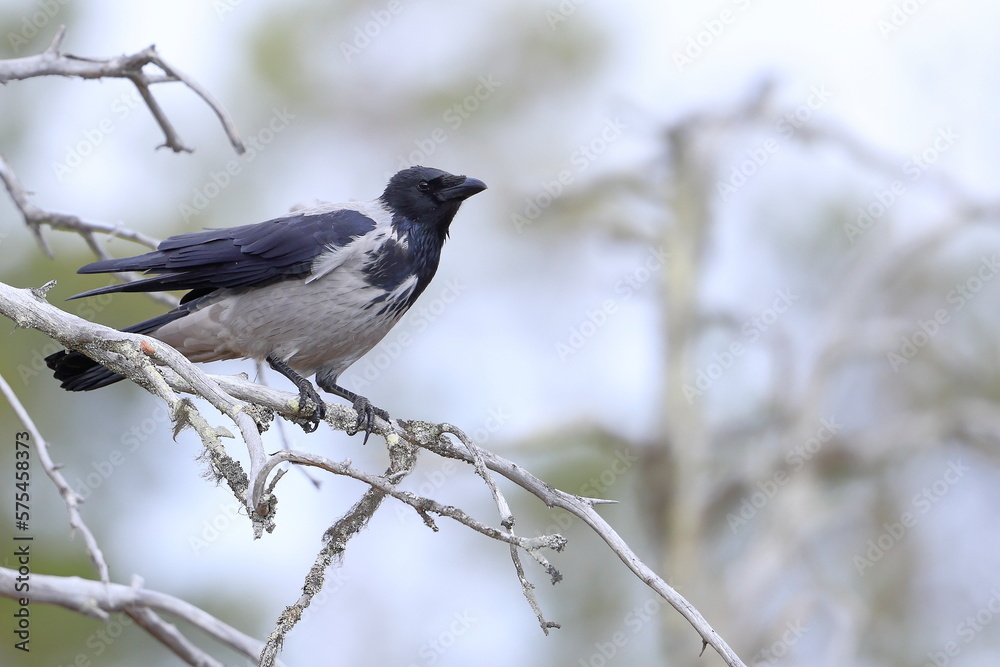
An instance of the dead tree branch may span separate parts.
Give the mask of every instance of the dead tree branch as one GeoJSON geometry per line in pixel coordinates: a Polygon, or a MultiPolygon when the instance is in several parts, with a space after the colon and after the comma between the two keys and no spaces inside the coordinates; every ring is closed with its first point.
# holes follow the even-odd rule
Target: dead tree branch
{"type": "MultiPolygon", "coordinates": [[[[220,665],[161,619],[155,612],[167,613],[194,626],[219,642],[252,659],[256,659],[263,647],[262,643],[248,636],[188,602],[164,593],[143,588],[141,580],[136,579],[131,586],[102,582],[75,577],[56,576],[31,573],[31,603],[53,604],[107,622],[111,612],[128,613],[141,626],[149,630],[162,641],[161,635],[170,634],[174,639],[164,643],[171,647],[183,646],[184,653],[177,652],[189,664],[220,665]]],[[[14,598],[24,596],[15,589],[18,572],[0,566],[0,596],[14,598]]]]}
{"type": "MultiPolygon", "coordinates": [[[[549,507],[560,507],[582,520],[596,532],[635,575],[669,602],[697,631],[706,645],[711,645],[731,667],[744,664],[695,608],[646,565],[593,507],[605,501],[568,494],[549,485],[511,461],[476,446],[464,433],[452,426],[415,421],[376,421],[375,433],[384,436],[392,449],[405,445],[387,471],[380,478],[314,455],[283,451],[266,458],[256,425],[249,415],[274,412],[291,419],[297,418],[298,404],[296,395],[255,384],[241,377],[207,376],[172,348],[149,337],[123,333],[79,319],[48,304],[37,291],[18,290],[0,283],[0,312],[21,326],[37,329],[62,343],[85,352],[169,402],[178,426],[192,425],[202,438],[216,468],[251,511],[256,533],[272,518],[271,487],[265,483],[269,472],[282,460],[303,463],[360,479],[371,486],[359,503],[327,532],[325,545],[307,579],[302,599],[283,613],[264,657],[277,655],[282,639],[322,584],[322,574],[349,539],[365,525],[385,497],[390,495],[424,512],[448,516],[478,530],[472,520],[464,521],[461,513],[393,488],[415,463],[413,448],[424,449],[443,457],[455,459],[498,473],[540,499],[549,507]],[[237,423],[251,455],[251,470],[248,478],[222,447],[217,429],[212,429],[189,401],[176,398],[175,391],[189,392],[205,399],[237,423]],[[457,436],[462,445],[455,444],[448,436],[457,436]]],[[[531,541],[494,528],[489,536],[527,550],[535,559],[539,548],[557,548],[562,537],[550,536],[531,541]]],[[[349,430],[356,417],[351,407],[328,405],[327,423],[339,430],[349,430]]]]}
{"type": "Polygon", "coordinates": [[[65,26],[61,26],[47,49],[42,54],[0,61],[0,83],[43,76],[63,76],[87,79],[122,78],[131,81],[136,87],[165,136],[164,146],[176,152],[189,152],[193,150],[184,144],[149,89],[152,84],[166,82],[181,82],[203,99],[218,117],[230,142],[238,153],[243,153],[245,149],[233,122],[226,111],[211,94],[195,81],[165,61],[152,45],[135,54],[108,58],[88,58],[62,53],[60,49],[65,36],[65,26]],[[150,73],[144,70],[148,64],[160,69],[162,73],[150,73]]]}
{"type": "MultiPolygon", "coordinates": [[[[283,641],[324,583],[327,568],[344,552],[350,539],[363,529],[388,496],[411,506],[431,529],[438,529],[431,515],[446,516],[508,546],[522,590],[544,633],[559,625],[545,619],[519,557],[522,549],[544,568],[554,583],[562,577],[542,554],[541,549],[563,550],[567,541],[560,535],[519,536],[514,533],[515,518],[493,475],[500,474],[552,507],[561,507],[589,525],[642,581],[655,590],[693,625],[706,645],[711,645],[731,667],[744,664],[693,606],[643,563],[593,507],[605,501],[561,492],[512,462],[479,447],[461,430],[449,424],[377,419],[374,431],[387,439],[391,465],[379,476],[309,453],[284,450],[267,457],[260,436],[275,412],[292,421],[298,420],[298,397],[235,377],[207,376],[171,347],[146,336],[127,334],[76,318],[46,303],[45,290],[18,290],[0,282],[0,312],[20,327],[36,329],[70,348],[78,350],[143,387],[168,403],[176,433],[189,426],[199,435],[214,473],[227,484],[249,513],[255,537],[274,528],[275,489],[283,470],[268,481],[271,471],[285,462],[318,468],[362,481],[369,487],[356,504],[326,531],[320,551],[304,582],[302,595],[282,613],[266,644],[255,642],[192,606],[163,594],[112,584],[92,535],[87,548],[105,583],[33,574],[32,601],[48,602],[107,619],[107,611],[123,611],[189,665],[219,664],[157,615],[162,611],[182,618],[266,666],[274,665],[283,641]],[[487,485],[499,513],[500,529],[480,521],[459,509],[396,488],[413,469],[421,449],[468,463],[487,485]],[[249,474],[226,449],[221,438],[234,436],[222,426],[212,426],[191,401],[176,394],[182,391],[206,400],[234,423],[250,456],[249,474]]],[[[184,83],[213,109],[237,152],[244,150],[228,114],[202,87],[164,61],[152,46],[136,54],[104,59],[81,58],[60,52],[65,30],[61,28],[50,46],[42,54],[0,62],[0,83],[45,75],[128,79],[133,83],[165,136],[164,145],[175,152],[188,151],[149,89],[152,84],[172,81],[184,83]]],[[[34,205],[10,166],[0,156],[0,178],[44,251],[52,254],[41,232],[41,225],[79,233],[99,257],[106,256],[95,235],[117,235],[154,248],[157,240],[118,226],[83,221],[75,216],[47,212],[34,205]]],[[[330,404],[326,419],[332,428],[349,431],[357,419],[352,408],[330,404]]],[[[86,530],[76,511],[77,497],[57,481],[53,465],[46,468],[64,497],[73,526],[86,530]]],[[[0,595],[13,596],[12,572],[0,569],[0,595]]],[[[16,402],[5,382],[0,389],[16,402]]],[[[44,441],[36,435],[42,452],[44,441]]]]}
{"type": "MultiPolygon", "coordinates": [[[[169,367],[202,397],[234,422],[242,435],[251,457],[251,472],[263,464],[265,457],[260,434],[266,417],[260,417],[260,424],[252,417],[247,405],[223,392],[195,366],[174,349],[150,337],[125,333],[92,323],[59,310],[44,300],[44,294],[53,283],[37,290],[17,290],[0,282],[0,311],[21,327],[37,329],[71,349],[81,350],[110,369],[122,374],[168,403],[175,426],[175,434],[189,425],[197,432],[203,443],[218,477],[225,479],[242,505],[246,503],[247,477],[240,465],[226,453],[220,438],[233,436],[223,428],[210,426],[189,399],[180,399],[153,366],[153,360],[169,367]]],[[[256,532],[273,529],[270,514],[252,512],[256,532]]]]}
{"type": "Polygon", "coordinates": [[[102,551],[93,534],[83,520],[78,505],[84,501],[71,487],[49,455],[49,443],[43,437],[29,414],[5,379],[0,374],[0,392],[9,402],[18,418],[26,429],[35,445],[38,456],[44,471],[56,487],[67,509],[71,530],[80,533],[84,540],[86,551],[102,582],[110,582],[108,566],[102,551]]]}
{"type": "MultiPolygon", "coordinates": [[[[153,45],[135,54],[103,59],[80,57],[60,52],[60,48],[65,36],[65,27],[61,27],[50,45],[43,53],[16,59],[0,60],[0,84],[36,77],[55,75],[88,79],[123,78],[133,83],[165,136],[164,146],[177,152],[193,150],[184,145],[149,89],[153,83],[180,82],[189,88],[208,104],[220,121],[234,149],[241,154],[246,150],[231,118],[219,102],[198,83],[165,61],[153,45]],[[158,68],[161,73],[147,72],[147,66],[158,68]]],[[[6,160],[0,154],[0,178],[27,225],[48,257],[53,257],[51,248],[42,233],[42,226],[79,233],[100,260],[109,257],[97,239],[98,234],[129,240],[154,249],[158,243],[156,239],[122,225],[86,220],[74,215],[44,210],[32,202],[28,192],[6,160]]],[[[149,294],[151,298],[167,305],[176,305],[176,299],[166,294],[149,294]]],[[[122,274],[121,279],[136,280],[137,274],[122,274]]]]}

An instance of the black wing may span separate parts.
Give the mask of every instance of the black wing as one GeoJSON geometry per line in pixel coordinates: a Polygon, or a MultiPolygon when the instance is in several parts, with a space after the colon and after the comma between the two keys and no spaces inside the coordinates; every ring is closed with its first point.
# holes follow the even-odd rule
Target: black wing
{"type": "Polygon", "coordinates": [[[82,274],[137,271],[160,275],[133,282],[113,285],[74,295],[72,299],[114,292],[141,292],[175,290],[196,290],[186,296],[182,302],[216,289],[231,287],[260,286],[309,273],[314,259],[329,246],[341,247],[374,229],[376,222],[357,210],[340,209],[326,213],[311,215],[295,215],[256,224],[177,235],[161,242],[155,251],[134,257],[99,261],[84,266],[77,271],[82,274]]]}

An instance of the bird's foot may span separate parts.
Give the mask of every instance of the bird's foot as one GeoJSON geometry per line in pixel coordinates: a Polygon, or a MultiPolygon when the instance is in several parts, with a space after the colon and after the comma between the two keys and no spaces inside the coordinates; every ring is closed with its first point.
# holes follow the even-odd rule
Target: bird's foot
{"type": "Polygon", "coordinates": [[[325,403],[311,384],[306,383],[299,386],[299,416],[306,421],[302,425],[304,432],[309,433],[316,431],[320,422],[325,418],[326,414],[325,403]]]}
{"type": "Polygon", "coordinates": [[[362,396],[357,396],[354,400],[353,407],[357,414],[357,419],[353,429],[347,431],[348,435],[354,435],[363,429],[365,433],[363,444],[366,444],[369,437],[374,429],[374,421],[376,416],[386,421],[390,419],[389,415],[386,411],[371,404],[369,400],[362,396]]]}
{"type": "Polygon", "coordinates": [[[283,375],[294,383],[299,390],[298,411],[298,418],[302,420],[301,425],[305,433],[312,433],[317,429],[319,424],[326,416],[325,403],[311,383],[290,367],[287,362],[276,356],[270,355],[265,359],[272,368],[283,375]]]}

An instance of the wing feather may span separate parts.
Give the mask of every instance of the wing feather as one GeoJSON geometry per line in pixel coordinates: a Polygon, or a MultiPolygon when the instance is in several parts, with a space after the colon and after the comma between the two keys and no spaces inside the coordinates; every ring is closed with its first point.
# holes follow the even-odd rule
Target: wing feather
{"type": "Polygon", "coordinates": [[[309,274],[314,260],[326,250],[345,246],[357,237],[365,235],[375,228],[377,222],[363,212],[351,209],[338,209],[327,212],[294,215],[251,225],[181,234],[167,239],[160,243],[155,251],[134,257],[99,261],[83,266],[78,272],[82,274],[139,271],[155,275],[138,281],[99,288],[70,298],[79,298],[107,293],[179,290],[197,290],[201,293],[220,288],[259,286],[309,274]]]}

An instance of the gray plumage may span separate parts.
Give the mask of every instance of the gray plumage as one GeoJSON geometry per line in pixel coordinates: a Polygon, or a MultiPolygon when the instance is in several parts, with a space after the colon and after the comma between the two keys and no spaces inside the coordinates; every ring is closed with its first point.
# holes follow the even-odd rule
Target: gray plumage
{"type": "MultiPolygon", "coordinates": [[[[203,362],[237,358],[265,360],[296,383],[303,407],[309,398],[318,405],[310,420],[313,430],[323,415],[322,401],[305,378],[314,374],[320,387],[352,401],[359,412],[359,426],[370,432],[374,415],[389,417],[366,400],[336,385],[337,377],[381,340],[418,297],[434,275],[449,226],[462,201],[487,187],[480,181],[425,167],[414,167],[395,174],[378,200],[321,205],[263,223],[178,235],[161,242],[156,251],[129,258],[98,261],[80,268],[79,273],[143,271],[151,276],[142,280],[100,288],[72,297],[77,298],[113,292],[189,290],[175,310],[123,330],[151,335],[175,347],[192,361],[203,362]]],[[[73,391],[93,390],[123,379],[78,352],[61,351],[45,359],[63,388],[73,391]]]]}

